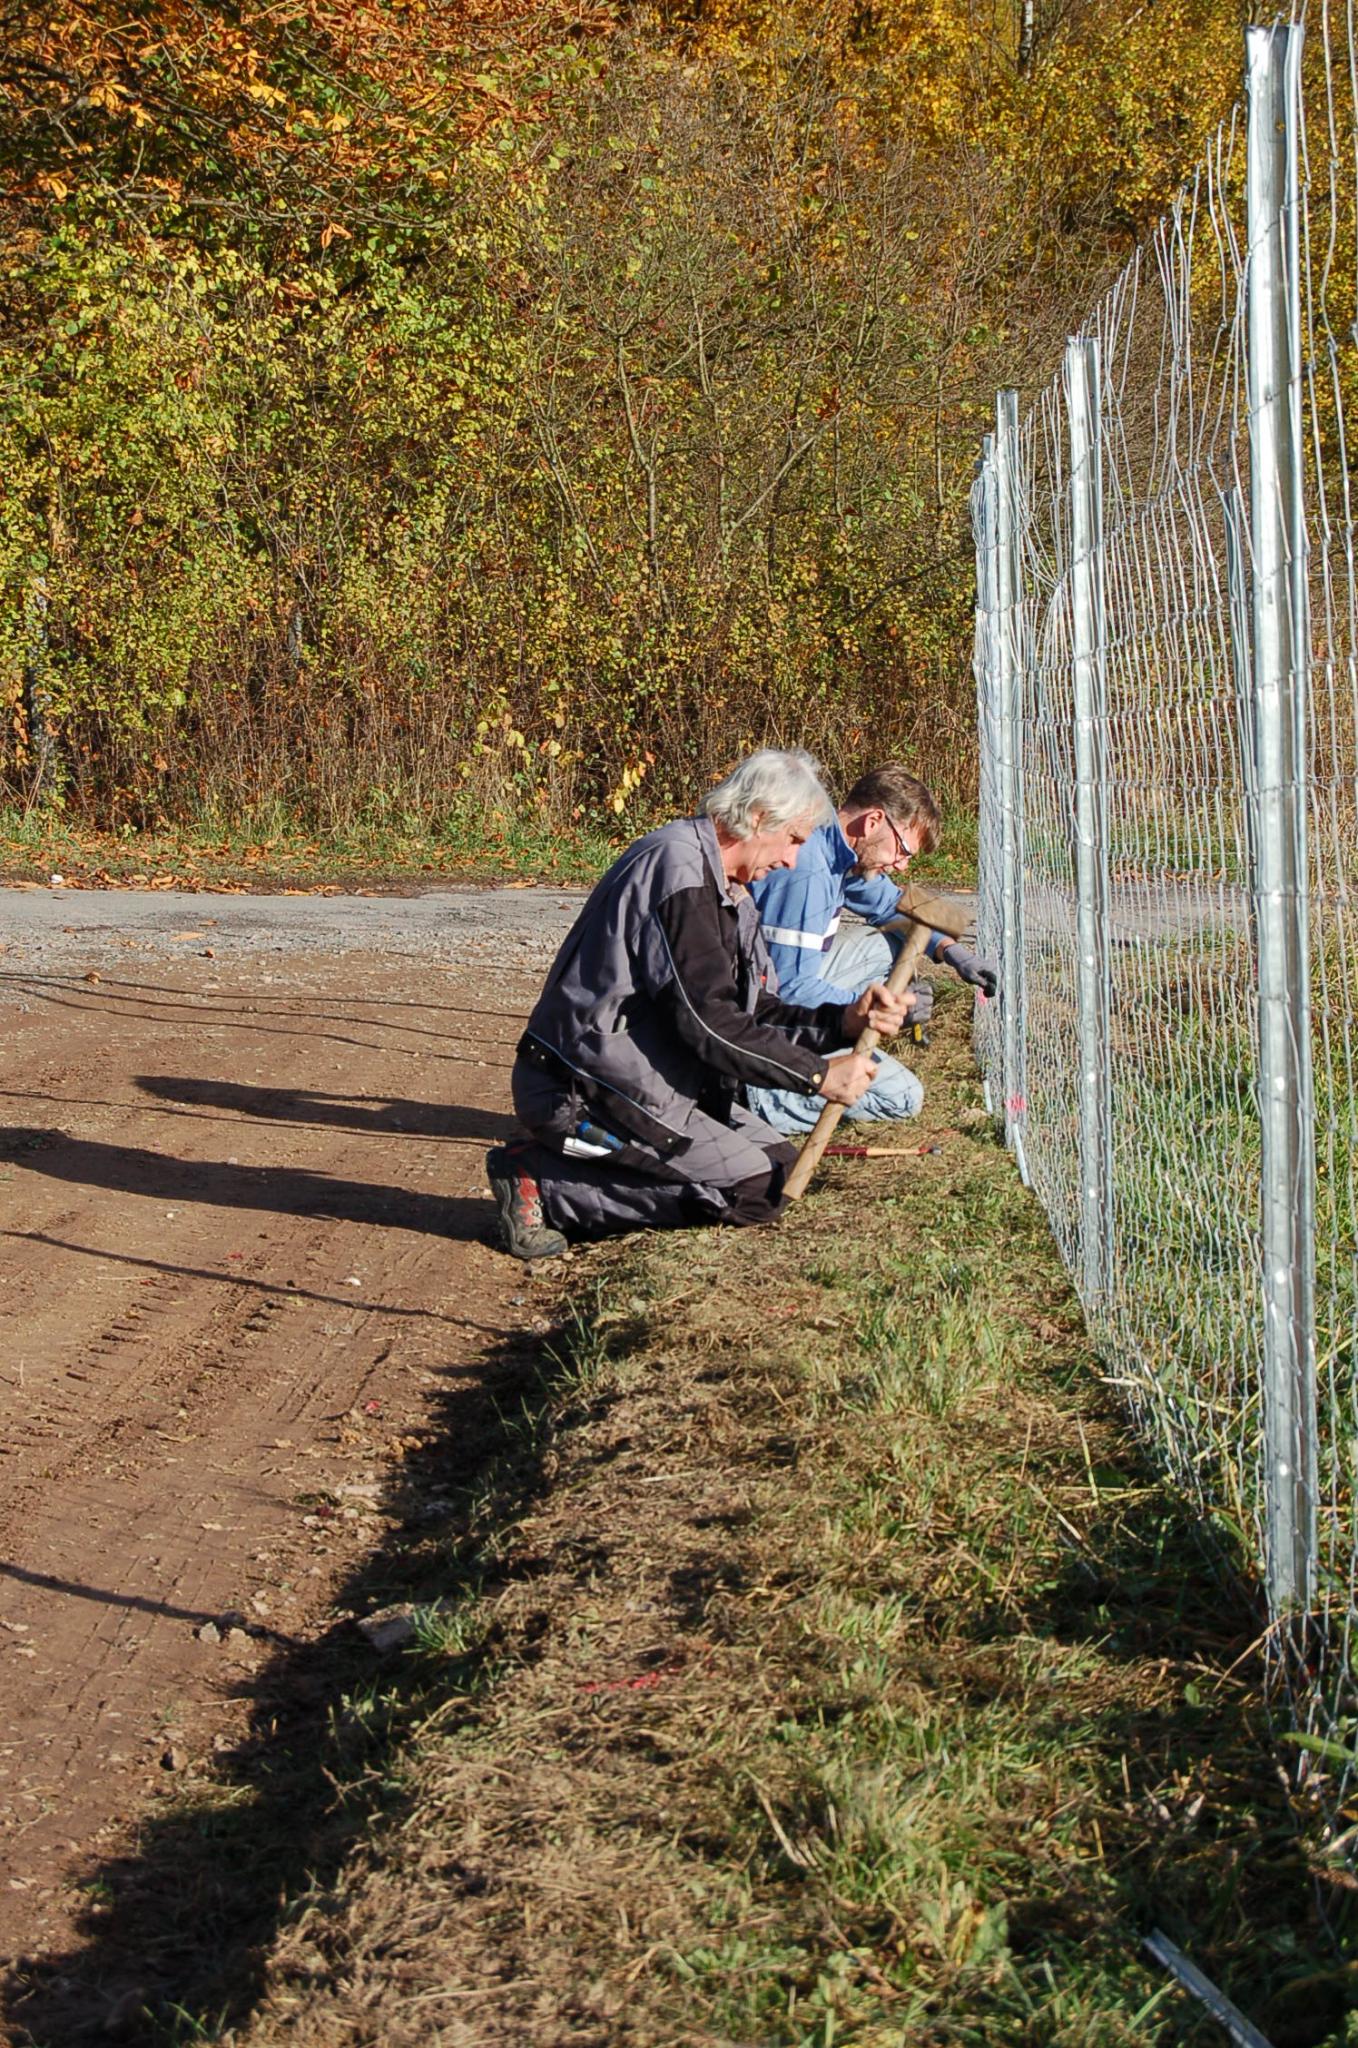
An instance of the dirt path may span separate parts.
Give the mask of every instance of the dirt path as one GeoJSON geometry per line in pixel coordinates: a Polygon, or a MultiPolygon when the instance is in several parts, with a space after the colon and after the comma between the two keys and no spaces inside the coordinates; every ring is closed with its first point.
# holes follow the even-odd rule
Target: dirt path
{"type": "Polygon", "coordinates": [[[362,902],[200,898],[5,891],[0,1010],[7,1046],[0,1155],[0,1954],[41,1953],[66,1943],[84,1896],[71,1881],[210,1748],[239,1729],[257,1666],[325,1625],[327,1596],[378,1527],[383,1476],[418,1440],[429,1410],[499,1337],[532,1317],[521,1273],[491,1249],[482,1153],[507,1127],[507,1067],[525,1006],[575,903],[558,891],[362,902]]]}

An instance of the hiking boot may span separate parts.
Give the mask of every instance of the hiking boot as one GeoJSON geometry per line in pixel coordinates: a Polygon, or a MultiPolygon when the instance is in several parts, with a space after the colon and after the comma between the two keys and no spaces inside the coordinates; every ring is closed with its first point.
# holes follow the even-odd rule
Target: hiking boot
{"type": "Polygon", "coordinates": [[[513,1147],[495,1147],[486,1154],[486,1172],[499,1215],[503,1243],[509,1253],[524,1261],[559,1256],[568,1249],[565,1236],[545,1223],[538,1184],[515,1159],[513,1147]]]}

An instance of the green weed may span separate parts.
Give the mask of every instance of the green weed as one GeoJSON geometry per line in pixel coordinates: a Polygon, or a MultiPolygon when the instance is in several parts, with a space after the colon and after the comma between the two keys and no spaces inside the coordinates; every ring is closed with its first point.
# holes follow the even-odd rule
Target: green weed
{"type": "Polygon", "coordinates": [[[480,1647],[485,1639],[486,1619],[476,1601],[460,1601],[454,1604],[434,1603],[414,1609],[411,1618],[414,1632],[412,1650],[418,1655],[453,1660],[470,1658],[480,1647]]]}

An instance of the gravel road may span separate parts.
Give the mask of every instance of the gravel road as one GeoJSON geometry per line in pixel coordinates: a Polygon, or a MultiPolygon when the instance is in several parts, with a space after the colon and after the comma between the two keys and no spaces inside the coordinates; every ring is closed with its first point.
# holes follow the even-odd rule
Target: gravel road
{"type": "Polygon", "coordinates": [[[129,951],[169,958],[210,946],[216,958],[277,956],[281,961],[321,955],[342,959],[356,953],[469,967],[482,963],[528,970],[547,966],[585,897],[585,891],[556,888],[436,888],[412,895],[296,894],[269,895],[141,890],[94,890],[34,886],[0,889],[0,941],[7,964],[47,973],[122,963],[129,951]]]}

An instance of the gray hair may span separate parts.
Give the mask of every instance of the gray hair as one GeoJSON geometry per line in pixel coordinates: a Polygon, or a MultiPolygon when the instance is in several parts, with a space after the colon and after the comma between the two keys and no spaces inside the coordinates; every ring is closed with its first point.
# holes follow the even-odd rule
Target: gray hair
{"type": "Polygon", "coordinates": [[[820,766],[807,751],[764,748],[746,758],[704,799],[700,810],[738,840],[745,840],[761,829],[779,829],[804,819],[816,827],[833,816],[833,805],[820,780],[820,766]]]}

